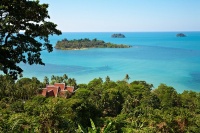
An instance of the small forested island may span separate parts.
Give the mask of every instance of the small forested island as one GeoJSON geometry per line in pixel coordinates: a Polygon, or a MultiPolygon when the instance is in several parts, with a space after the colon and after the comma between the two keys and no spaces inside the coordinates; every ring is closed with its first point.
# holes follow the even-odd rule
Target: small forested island
{"type": "Polygon", "coordinates": [[[112,34],[112,36],[110,37],[115,38],[125,38],[125,35],[124,35],[120,33],[118,34],[112,34]]]}
{"type": "Polygon", "coordinates": [[[67,40],[66,38],[62,40],[57,42],[55,47],[56,49],[65,50],[76,50],[80,49],[97,48],[129,48],[132,46],[121,44],[114,44],[109,42],[107,43],[102,40],[97,40],[96,38],[91,40],[87,38],[83,39],[81,39],[67,40]]]}
{"type": "Polygon", "coordinates": [[[178,37],[186,37],[186,35],[182,33],[179,33],[175,36],[178,37]]]}

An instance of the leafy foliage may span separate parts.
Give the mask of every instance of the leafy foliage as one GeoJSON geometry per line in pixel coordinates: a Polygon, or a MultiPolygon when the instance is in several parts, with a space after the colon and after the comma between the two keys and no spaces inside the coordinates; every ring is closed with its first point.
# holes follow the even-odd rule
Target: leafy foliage
{"type": "Polygon", "coordinates": [[[91,125],[91,127],[89,127],[86,129],[85,129],[80,125],[78,125],[78,129],[75,131],[78,133],[109,133],[111,130],[112,126],[112,122],[107,123],[105,126],[105,127],[102,128],[102,129],[98,127],[96,127],[92,119],[90,119],[91,125]]]}
{"type": "MultiPolygon", "coordinates": [[[[161,132],[159,133],[178,132],[182,133],[189,132],[199,132],[200,128],[200,93],[192,91],[185,91],[182,93],[177,93],[174,88],[163,84],[152,90],[153,85],[145,82],[146,81],[133,81],[129,83],[125,80],[113,81],[107,76],[104,82],[101,78],[96,78],[92,80],[87,84],[79,84],[75,93],[67,99],[56,97],[58,98],[48,97],[48,98],[38,95],[38,89],[45,85],[35,78],[22,78],[15,82],[10,76],[4,75],[0,75],[0,126],[1,132],[42,132],[46,133],[55,132],[103,133],[111,132],[116,133],[126,132],[129,133],[135,132],[142,133],[154,133],[161,132]]],[[[69,78],[66,74],[62,76],[52,76],[53,81],[57,78],[68,83],[69,78]]]]}
{"type": "Polygon", "coordinates": [[[40,56],[42,50],[46,50],[50,53],[53,49],[53,48],[49,41],[49,35],[55,34],[60,35],[61,31],[57,30],[56,27],[57,25],[46,20],[50,18],[47,11],[48,5],[46,4],[40,4],[38,0],[37,1],[19,0],[1,0],[0,5],[0,70],[7,74],[11,75],[16,79],[18,75],[22,73],[23,70],[17,64],[21,62],[31,64],[37,64],[44,65],[40,56]],[[40,41],[37,40],[40,39],[40,41]]]}

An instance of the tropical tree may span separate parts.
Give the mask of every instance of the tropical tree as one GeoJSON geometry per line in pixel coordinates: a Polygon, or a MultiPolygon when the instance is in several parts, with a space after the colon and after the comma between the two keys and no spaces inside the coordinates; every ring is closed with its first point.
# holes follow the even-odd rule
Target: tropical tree
{"type": "Polygon", "coordinates": [[[76,98],[86,100],[90,98],[91,92],[91,91],[87,89],[81,89],[83,88],[79,89],[78,89],[73,97],[74,98],[76,98]]]}
{"type": "Polygon", "coordinates": [[[65,73],[63,76],[63,80],[67,80],[68,78],[68,77],[65,73]]]}
{"type": "Polygon", "coordinates": [[[130,78],[128,74],[126,74],[124,79],[125,81],[129,81],[130,78]]]}
{"type": "Polygon", "coordinates": [[[84,128],[80,125],[78,125],[78,129],[75,131],[78,133],[110,133],[112,128],[112,122],[107,123],[103,128],[97,127],[95,125],[92,119],[90,119],[91,125],[91,127],[84,128]]]}
{"type": "Polygon", "coordinates": [[[69,78],[67,82],[69,84],[67,85],[73,86],[75,90],[76,90],[78,86],[75,79],[73,78],[69,78]]]}
{"type": "Polygon", "coordinates": [[[42,85],[38,79],[34,77],[32,79],[28,78],[22,78],[17,81],[15,85],[16,87],[16,97],[20,99],[26,100],[31,98],[31,97],[36,95],[36,93],[37,95],[39,91],[42,86],[42,85]]]}
{"type": "Polygon", "coordinates": [[[112,89],[113,88],[103,91],[101,99],[101,101],[103,113],[104,116],[115,116],[121,112],[122,107],[123,99],[120,93],[117,89],[112,89]]]}
{"type": "Polygon", "coordinates": [[[96,78],[94,79],[88,83],[88,89],[93,90],[98,88],[102,88],[103,81],[102,78],[96,78]]]}
{"type": "Polygon", "coordinates": [[[200,98],[198,98],[199,96],[199,94],[195,92],[191,91],[185,91],[180,95],[181,101],[181,105],[186,108],[190,109],[191,111],[195,111],[196,109],[200,109],[199,102],[200,104],[200,98]]]}
{"type": "Polygon", "coordinates": [[[46,50],[50,53],[53,49],[53,48],[49,41],[49,35],[55,34],[60,35],[62,32],[55,28],[57,25],[51,22],[47,21],[49,17],[47,9],[49,4],[40,4],[38,0],[34,1],[26,0],[1,0],[0,5],[0,70],[7,74],[11,75],[16,79],[17,75],[21,74],[23,69],[17,64],[21,62],[31,64],[37,64],[44,65],[44,64],[40,56],[42,50],[46,50]],[[40,41],[37,41],[39,37],[40,41]]]}
{"type": "Polygon", "coordinates": [[[114,81],[110,80],[110,77],[108,75],[105,79],[105,83],[104,81],[103,86],[104,89],[115,88],[117,85],[114,81]]]}
{"type": "Polygon", "coordinates": [[[110,82],[110,77],[108,76],[105,78],[105,82],[110,82]]]}
{"type": "MultiPolygon", "coordinates": [[[[84,127],[88,127],[90,124],[90,120],[89,120],[90,118],[94,120],[96,120],[100,115],[100,113],[98,109],[92,104],[91,103],[88,99],[82,99],[83,97],[79,98],[81,99],[74,97],[76,98],[71,97],[73,98],[68,99],[66,103],[67,103],[67,112],[69,116],[69,119],[74,122],[73,123],[77,125],[80,124],[84,127]]],[[[80,92],[79,94],[81,95],[80,92]]]]}
{"type": "Polygon", "coordinates": [[[45,85],[49,84],[49,79],[46,75],[43,80],[43,82],[45,85]]]}
{"type": "Polygon", "coordinates": [[[158,97],[160,101],[161,107],[166,108],[170,108],[176,106],[178,106],[180,102],[180,100],[176,91],[173,87],[168,86],[164,84],[160,84],[157,89],[156,89],[152,92],[158,97]]]}
{"type": "Polygon", "coordinates": [[[51,84],[58,83],[63,83],[67,84],[68,80],[67,82],[68,78],[68,77],[65,73],[63,76],[56,76],[52,75],[51,78],[51,84]]]}
{"type": "Polygon", "coordinates": [[[51,77],[51,81],[54,80],[55,80],[55,76],[53,74],[51,77]]]}
{"type": "Polygon", "coordinates": [[[14,83],[15,85],[15,83],[13,79],[8,75],[0,75],[0,101],[2,98],[9,97],[10,97],[10,100],[13,100],[14,95],[15,91],[14,83]]]}

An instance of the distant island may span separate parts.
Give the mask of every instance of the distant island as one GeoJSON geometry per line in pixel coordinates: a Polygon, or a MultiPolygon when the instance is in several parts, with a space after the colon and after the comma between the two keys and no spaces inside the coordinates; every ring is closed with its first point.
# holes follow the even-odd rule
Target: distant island
{"type": "Polygon", "coordinates": [[[55,47],[56,49],[67,50],[78,50],[82,49],[95,48],[129,48],[132,46],[121,44],[114,44],[109,42],[107,43],[102,40],[97,40],[96,38],[91,40],[87,38],[83,39],[81,39],[67,40],[66,38],[62,40],[57,42],[55,47]]]}
{"type": "Polygon", "coordinates": [[[110,37],[115,38],[125,38],[125,35],[124,35],[120,33],[118,34],[112,34],[112,36],[110,37]]]}
{"type": "Polygon", "coordinates": [[[175,36],[178,37],[186,37],[186,35],[182,33],[179,33],[175,36]]]}

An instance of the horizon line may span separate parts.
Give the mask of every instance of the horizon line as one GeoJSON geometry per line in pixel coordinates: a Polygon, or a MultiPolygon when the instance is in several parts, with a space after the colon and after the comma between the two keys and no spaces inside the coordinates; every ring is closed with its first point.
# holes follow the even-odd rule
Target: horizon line
{"type": "Polygon", "coordinates": [[[118,32],[116,33],[123,32],[200,32],[200,30],[194,31],[195,30],[191,31],[193,30],[189,31],[190,30],[186,31],[61,31],[64,32],[80,32],[78,33],[83,32],[89,32],[87,33],[95,32],[93,33],[97,32],[95,33],[102,32],[112,33],[116,32],[114,33],[118,32]]]}

